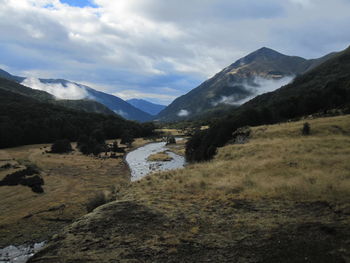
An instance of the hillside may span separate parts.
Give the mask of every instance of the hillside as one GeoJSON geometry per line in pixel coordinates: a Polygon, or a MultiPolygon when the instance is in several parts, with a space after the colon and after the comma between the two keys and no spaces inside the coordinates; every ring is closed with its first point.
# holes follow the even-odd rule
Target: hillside
{"type": "Polygon", "coordinates": [[[152,132],[149,126],[125,120],[116,115],[105,115],[74,110],[70,110],[65,107],[44,102],[3,89],[0,89],[0,148],[10,147],[20,145],[52,142],[58,139],[68,139],[75,142],[81,135],[88,135],[95,130],[101,130],[107,138],[118,138],[124,133],[129,133],[133,136],[137,137],[150,135],[152,132]]]}
{"type": "Polygon", "coordinates": [[[32,89],[19,84],[13,81],[11,81],[7,78],[0,78],[0,89],[6,90],[12,92],[32,98],[40,101],[45,103],[49,103],[66,107],[72,109],[89,112],[96,113],[111,115],[115,115],[115,113],[105,106],[95,101],[89,100],[58,100],[52,95],[44,91],[32,89]]]}
{"type": "Polygon", "coordinates": [[[166,108],[166,106],[149,102],[149,101],[141,99],[131,99],[126,101],[128,102],[128,103],[141,110],[147,113],[155,116],[156,115],[164,109],[166,108]]]}
{"type": "Polygon", "coordinates": [[[292,83],[272,92],[261,95],[244,104],[217,122],[209,129],[195,135],[189,142],[187,146],[186,153],[188,160],[197,161],[208,160],[215,154],[216,148],[222,146],[232,138],[232,133],[240,127],[247,125],[258,125],[278,122],[319,112],[324,112],[336,108],[349,109],[350,95],[350,47],[344,51],[339,53],[335,56],[304,74],[296,78],[292,83]]]}
{"type": "MultiPolygon", "coordinates": [[[[70,108],[92,112],[108,114],[112,114],[114,113],[119,115],[126,119],[144,122],[148,121],[152,119],[151,115],[136,108],[116,96],[95,90],[87,86],[62,79],[36,79],[34,80],[12,75],[5,71],[0,69],[0,77],[8,80],[13,81],[33,89],[38,90],[37,94],[30,92],[30,95],[34,95],[37,100],[41,96],[51,101],[70,108]],[[52,95],[65,93],[65,99],[57,98],[52,95]],[[69,97],[69,92],[77,93],[80,94],[78,99],[74,98],[73,94],[69,97]],[[47,94],[40,93],[42,90],[47,94]],[[49,93],[44,90],[51,91],[49,93]]],[[[24,93],[17,88],[9,91],[15,91],[21,94],[24,93]]],[[[27,93],[22,95],[28,95],[28,91],[27,93]]]]}
{"type": "Polygon", "coordinates": [[[252,128],[249,141],[244,144],[227,145],[221,149],[211,162],[188,165],[185,169],[151,175],[120,190],[117,201],[104,205],[76,221],[50,240],[47,247],[30,261],[35,263],[82,262],[230,262],[294,263],[298,262],[327,263],[331,262],[340,263],[346,262],[350,255],[350,205],[349,151],[350,147],[350,114],[346,116],[308,120],[311,127],[311,135],[303,136],[300,131],[304,121],[262,126],[252,128]]]}
{"type": "Polygon", "coordinates": [[[290,82],[296,76],[304,73],[325,61],[336,54],[333,53],[318,59],[307,60],[303,58],[294,56],[288,56],[268,48],[262,48],[240,59],[223,70],[188,93],[178,98],[158,115],[157,119],[163,121],[172,121],[198,118],[208,113],[208,111],[214,111],[218,108],[226,104],[226,111],[232,109],[232,106],[237,106],[260,94],[274,90],[290,82]]]}

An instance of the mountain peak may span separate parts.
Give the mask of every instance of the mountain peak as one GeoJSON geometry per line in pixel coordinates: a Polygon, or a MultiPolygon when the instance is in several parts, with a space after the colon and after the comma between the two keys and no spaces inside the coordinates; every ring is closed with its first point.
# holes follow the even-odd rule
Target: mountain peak
{"type": "Polygon", "coordinates": [[[286,55],[284,55],[272,49],[265,47],[263,47],[251,53],[242,59],[246,63],[250,63],[256,60],[263,59],[267,59],[272,60],[277,59],[282,57],[286,57],[286,55]]]}

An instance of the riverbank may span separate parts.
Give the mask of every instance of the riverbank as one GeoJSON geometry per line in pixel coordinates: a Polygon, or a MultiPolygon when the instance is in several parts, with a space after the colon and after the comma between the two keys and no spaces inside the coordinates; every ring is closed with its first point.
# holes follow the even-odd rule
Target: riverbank
{"type": "Polygon", "coordinates": [[[110,203],[96,209],[91,213],[81,218],[50,240],[48,245],[43,251],[38,253],[31,262],[120,262],[278,262],[312,262],[323,263],[335,262],[344,263],[350,259],[350,200],[349,153],[350,145],[350,115],[331,118],[322,118],[308,121],[311,127],[311,136],[302,136],[300,130],[304,122],[286,123],[277,125],[253,127],[248,143],[228,145],[220,149],[215,159],[211,162],[190,165],[183,169],[175,171],[158,173],[131,184],[118,193],[118,201],[110,203]]]}
{"type": "Polygon", "coordinates": [[[165,144],[167,143],[160,141],[162,142],[153,142],[138,148],[132,151],[127,154],[125,160],[128,165],[131,172],[131,181],[136,181],[141,179],[149,174],[159,171],[173,170],[176,169],[183,168],[185,164],[185,159],[182,155],[178,155],[171,151],[170,146],[165,144]],[[162,159],[149,159],[155,157],[159,158],[160,155],[162,159]]]}

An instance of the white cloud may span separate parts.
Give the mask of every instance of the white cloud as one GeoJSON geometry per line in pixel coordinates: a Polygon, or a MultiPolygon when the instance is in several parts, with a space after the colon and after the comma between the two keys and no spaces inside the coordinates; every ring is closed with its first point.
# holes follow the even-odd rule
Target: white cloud
{"type": "Polygon", "coordinates": [[[87,92],[84,88],[79,86],[72,83],[67,83],[66,86],[65,86],[61,84],[56,84],[42,83],[39,79],[35,78],[26,78],[21,84],[30,88],[45,91],[53,95],[58,99],[67,99],[76,100],[83,99],[88,97],[88,93],[87,92]]]}
{"type": "Polygon", "coordinates": [[[216,106],[220,104],[236,105],[240,105],[250,100],[259,95],[269,92],[271,92],[281,87],[290,83],[294,78],[294,76],[288,76],[278,79],[267,79],[260,77],[256,77],[253,81],[255,85],[251,85],[247,83],[243,84],[244,88],[252,94],[253,95],[240,99],[237,95],[229,96],[222,96],[218,101],[212,102],[213,106],[216,106]]]}
{"type": "Polygon", "coordinates": [[[120,110],[114,110],[115,113],[125,118],[128,118],[128,114],[124,111],[120,110]]]}
{"type": "Polygon", "coordinates": [[[190,115],[190,112],[186,110],[183,109],[179,111],[177,115],[177,116],[181,117],[185,117],[190,115]]]}
{"type": "MultiPolygon", "coordinates": [[[[164,95],[160,90],[156,91],[152,89],[153,83],[145,87],[145,81],[150,76],[162,82],[167,76],[172,76],[172,80],[167,80],[166,87],[179,89],[181,94],[196,86],[180,88],[175,85],[177,78],[194,78],[204,80],[246,54],[263,46],[268,46],[284,53],[309,57],[317,57],[332,51],[344,48],[350,43],[350,29],[349,24],[350,2],[346,0],[291,0],[287,1],[273,0],[256,1],[252,0],[190,0],[117,0],[94,0],[98,8],[87,7],[83,8],[72,7],[62,3],[58,0],[0,0],[0,63],[7,65],[15,72],[43,72],[55,78],[64,78],[80,82],[99,83],[113,87],[112,93],[125,88],[147,96],[164,95]]],[[[174,98],[162,98],[169,101],[174,98]]]]}

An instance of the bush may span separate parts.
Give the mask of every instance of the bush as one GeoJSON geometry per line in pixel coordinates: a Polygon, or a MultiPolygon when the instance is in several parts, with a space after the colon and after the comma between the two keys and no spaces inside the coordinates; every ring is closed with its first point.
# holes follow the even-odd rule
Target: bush
{"type": "Polygon", "coordinates": [[[44,186],[44,181],[42,177],[39,176],[40,171],[34,166],[28,166],[26,169],[22,170],[6,175],[4,179],[0,181],[0,186],[13,186],[20,185],[27,186],[31,188],[33,192],[38,193],[43,193],[44,191],[42,187],[43,184],[44,186]]]}
{"type": "Polygon", "coordinates": [[[303,124],[302,133],[302,135],[310,135],[310,129],[311,131],[310,124],[307,122],[303,124]]]}
{"type": "Polygon", "coordinates": [[[124,144],[128,146],[129,147],[131,147],[132,143],[134,140],[133,136],[132,136],[129,131],[128,133],[124,133],[121,138],[121,144],[124,144]]]}
{"type": "Polygon", "coordinates": [[[166,145],[175,144],[176,144],[176,140],[174,136],[170,134],[168,136],[167,134],[166,141],[166,145]]]}
{"type": "Polygon", "coordinates": [[[72,147],[70,141],[66,139],[62,139],[64,140],[59,140],[54,142],[54,143],[51,147],[51,153],[67,153],[72,151],[72,147]]]}
{"type": "Polygon", "coordinates": [[[86,209],[88,213],[92,212],[94,209],[102,205],[107,203],[112,200],[110,200],[108,199],[103,192],[99,192],[94,195],[94,196],[90,198],[86,204],[86,209]]]}

